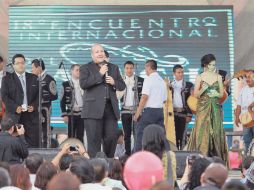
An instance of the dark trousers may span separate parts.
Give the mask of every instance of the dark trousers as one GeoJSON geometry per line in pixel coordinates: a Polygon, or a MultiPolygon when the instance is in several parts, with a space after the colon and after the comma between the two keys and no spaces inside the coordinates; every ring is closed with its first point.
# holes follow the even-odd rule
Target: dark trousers
{"type": "Polygon", "coordinates": [[[143,132],[146,127],[150,124],[157,124],[164,128],[164,119],[163,108],[145,108],[140,119],[139,119],[135,128],[135,143],[134,152],[140,151],[142,148],[142,142],[143,132]]]}
{"type": "Polygon", "coordinates": [[[34,111],[30,113],[28,112],[22,112],[18,123],[19,123],[24,125],[25,133],[25,139],[28,144],[30,148],[38,148],[41,140],[42,140],[40,136],[39,138],[39,114],[37,110],[34,111]]]}
{"type": "Polygon", "coordinates": [[[133,129],[133,124],[132,126],[133,119],[133,115],[130,113],[125,113],[121,114],[121,119],[123,127],[124,133],[124,137],[126,153],[127,155],[131,155],[131,137],[133,129]]]}
{"type": "Polygon", "coordinates": [[[71,116],[68,116],[68,137],[71,138],[75,138],[79,139],[83,144],[84,132],[84,119],[80,117],[82,116],[80,115],[75,115],[71,116]],[[72,126],[72,122],[73,120],[73,124],[72,126]]]}
{"type": "Polygon", "coordinates": [[[48,114],[47,114],[45,109],[42,109],[42,115],[44,119],[43,118],[42,127],[42,146],[43,148],[47,148],[48,143],[48,139],[49,137],[51,140],[51,135],[48,137],[48,132],[49,134],[51,133],[50,118],[50,112],[49,108],[47,108],[49,112],[48,114]]]}
{"type": "Polygon", "coordinates": [[[110,101],[106,103],[106,104],[103,117],[102,119],[89,119],[85,118],[84,121],[86,130],[88,145],[88,153],[90,157],[95,157],[97,152],[101,152],[101,144],[103,141],[103,150],[108,158],[113,158],[114,156],[115,151],[117,142],[117,130],[118,132],[117,120],[116,116],[114,114],[113,108],[110,101]]]}
{"type": "Polygon", "coordinates": [[[183,115],[185,114],[174,112],[175,129],[176,139],[176,144],[178,149],[181,150],[183,145],[183,139],[185,131],[186,125],[186,116],[183,115]]]}

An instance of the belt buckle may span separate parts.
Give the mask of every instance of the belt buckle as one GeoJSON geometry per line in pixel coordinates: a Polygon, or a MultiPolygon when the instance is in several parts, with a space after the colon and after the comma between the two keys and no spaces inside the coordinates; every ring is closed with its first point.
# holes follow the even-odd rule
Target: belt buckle
{"type": "Polygon", "coordinates": [[[181,112],[185,109],[181,108],[174,108],[174,111],[179,113],[180,112],[181,112]]]}

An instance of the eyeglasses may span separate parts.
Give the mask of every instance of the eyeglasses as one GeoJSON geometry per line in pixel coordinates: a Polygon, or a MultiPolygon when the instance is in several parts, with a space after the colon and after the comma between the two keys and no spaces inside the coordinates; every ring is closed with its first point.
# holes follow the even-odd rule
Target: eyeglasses
{"type": "Polygon", "coordinates": [[[24,62],[15,62],[14,65],[24,65],[26,63],[24,62]]]}

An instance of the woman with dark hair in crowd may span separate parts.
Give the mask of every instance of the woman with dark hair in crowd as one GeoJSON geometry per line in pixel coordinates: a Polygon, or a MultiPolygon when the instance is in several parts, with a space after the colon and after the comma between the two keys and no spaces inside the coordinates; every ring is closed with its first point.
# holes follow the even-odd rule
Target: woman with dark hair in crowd
{"type": "Polygon", "coordinates": [[[184,175],[188,177],[187,180],[187,182],[183,184],[181,184],[180,188],[184,190],[192,190],[197,187],[201,185],[200,178],[202,174],[205,170],[211,163],[207,158],[199,158],[195,159],[189,168],[188,157],[187,160],[186,164],[188,169],[186,171],[185,169],[184,175]]]}
{"type": "Polygon", "coordinates": [[[155,124],[151,124],[146,127],[143,134],[142,143],[143,150],[149,151],[153,153],[159,157],[162,160],[164,169],[164,179],[168,181],[171,185],[175,185],[177,177],[176,176],[176,161],[175,154],[171,151],[168,143],[165,136],[165,130],[159,125],[155,124]]]}
{"type": "Polygon", "coordinates": [[[109,164],[106,159],[99,158],[95,158],[91,160],[91,163],[94,169],[95,177],[95,183],[99,184],[105,187],[109,187],[111,189],[115,187],[119,188],[122,190],[126,190],[126,188],[122,185],[122,181],[113,179],[108,176],[109,172],[109,164]]]}
{"type": "Polygon", "coordinates": [[[42,163],[38,170],[36,174],[36,177],[34,186],[42,190],[46,190],[46,187],[48,183],[53,177],[53,176],[57,174],[57,170],[56,168],[51,162],[45,161],[46,162],[42,163]]]}
{"type": "Polygon", "coordinates": [[[118,181],[123,181],[123,168],[121,163],[119,159],[113,158],[114,159],[110,159],[109,162],[109,176],[111,179],[120,180],[118,181]]]}
{"type": "Polygon", "coordinates": [[[101,183],[107,186],[114,188],[116,187],[122,189],[120,190],[124,190],[127,188],[124,186],[123,175],[123,168],[121,163],[119,159],[118,158],[108,159],[108,168],[106,176],[104,178],[101,183]]]}
{"type": "Polygon", "coordinates": [[[30,180],[29,171],[29,170],[22,165],[20,164],[15,164],[10,167],[10,175],[12,183],[12,185],[19,188],[23,190],[30,190],[32,189],[32,185],[30,180]]]}

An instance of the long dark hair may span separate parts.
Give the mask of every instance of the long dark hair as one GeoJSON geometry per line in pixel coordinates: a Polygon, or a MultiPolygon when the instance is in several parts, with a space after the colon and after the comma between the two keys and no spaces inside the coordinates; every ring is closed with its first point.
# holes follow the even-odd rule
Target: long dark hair
{"type": "Polygon", "coordinates": [[[123,168],[121,163],[119,159],[110,159],[109,162],[109,177],[112,179],[119,180],[123,181],[123,168]]]}
{"type": "Polygon", "coordinates": [[[203,68],[207,66],[210,62],[215,61],[216,61],[216,57],[212,54],[208,54],[204,55],[201,59],[201,67],[203,68]]]}
{"type": "Polygon", "coordinates": [[[210,164],[211,163],[208,159],[204,158],[199,158],[195,160],[192,165],[191,170],[188,177],[189,181],[187,185],[184,189],[185,190],[187,189],[192,190],[197,187],[201,185],[200,180],[200,178],[202,174],[205,170],[210,164]]]}
{"type": "Polygon", "coordinates": [[[146,127],[143,134],[142,143],[143,150],[149,151],[153,153],[159,157],[161,160],[162,158],[163,152],[166,151],[170,150],[169,149],[166,145],[166,141],[165,132],[164,128],[163,128],[159,125],[155,124],[151,124],[146,127]],[[167,147],[167,150],[166,149],[166,147],[167,147]]]}

